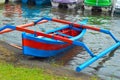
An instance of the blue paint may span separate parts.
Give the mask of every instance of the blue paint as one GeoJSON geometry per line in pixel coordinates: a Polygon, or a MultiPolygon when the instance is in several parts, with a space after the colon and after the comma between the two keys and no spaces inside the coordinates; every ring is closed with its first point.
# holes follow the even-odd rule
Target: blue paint
{"type": "MultiPolygon", "coordinates": [[[[31,2],[35,2],[36,5],[40,5],[50,3],[50,0],[34,0],[31,2]]],[[[29,0],[22,0],[22,4],[23,3],[27,4],[29,0]]]]}
{"type": "Polygon", "coordinates": [[[50,3],[50,0],[35,0],[36,5],[40,5],[48,3],[50,3]]]}
{"type": "Polygon", "coordinates": [[[27,0],[22,0],[22,3],[27,3],[29,1],[27,0]]]}
{"type": "MultiPolygon", "coordinates": [[[[73,45],[69,46],[64,48],[62,48],[58,50],[44,50],[32,48],[27,46],[23,46],[23,54],[32,56],[41,57],[48,57],[57,55],[57,54],[65,51],[70,49],[70,47],[71,49],[73,45]]],[[[31,40],[44,43],[51,44],[57,44],[58,45],[65,44],[65,43],[51,39],[50,41],[50,38],[41,38],[33,37],[35,36],[30,34],[24,33],[22,33],[22,38],[31,40]]]]}
{"type": "MultiPolygon", "coordinates": [[[[45,6],[38,6],[40,7],[36,6],[35,6],[32,8],[25,4],[21,4],[21,8],[23,12],[21,15],[23,16],[21,17],[30,18],[28,19],[39,18],[37,17],[38,15],[39,14],[41,13],[41,9],[45,6]]],[[[44,14],[45,14],[45,13],[44,12],[44,14]]]]}
{"type": "Polygon", "coordinates": [[[77,72],[79,72],[90,65],[94,62],[106,55],[113,50],[120,46],[120,42],[109,30],[101,29],[100,28],[100,32],[107,34],[116,42],[115,44],[103,51],[97,55],[94,55],[91,50],[87,47],[88,46],[84,44],[86,43],[79,42],[75,42],[77,41],[73,42],[73,44],[84,47],[86,50],[93,58],[92,58],[81,65],[79,65],[76,69],[77,72]]]}
{"type": "Polygon", "coordinates": [[[80,24],[85,25],[88,21],[87,17],[86,19],[82,19],[84,20],[77,22],[80,24]]]}
{"type": "Polygon", "coordinates": [[[79,72],[90,65],[91,64],[101,58],[106,55],[110,52],[115,49],[119,46],[120,46],[120,42],[119,42],[115,44],[110,47],[97,55],[84,63],[76,68],[76,71],[79,72]]]}
{"type": "Polygon", "coordinates": [[[72,48],[74,46],[72,45],[73,46],[68,46],[68,47],[57,50],[44,50],[32,48],[25,46],[21,47],[23,48],[23,54],[26,55],[40,57],[48,57],[55,56],[59,53],[65,52],[66,51],[72,48]]]}
{"type": "Polygon", "coordinates": [[[82,28],[71,27],[72,30],[81,31],[82,31],[82,28]]]}
{"type": "MultiPolygon", "coordinates": [[[[62,48],[58,50],[45,50],[35,49],[27,46],[23,46],[23,54],[28,55],[40,57],[48,57],[57,55],[57,54],[67,50],[73,47],[75,45],[70,45],[72,46],[68,46],[64,48],[62,48]]],[[[57,40],[44,37],[45,36],[38,38],[39,37],[35,37],[37,36],[33,34],[22,33],[22,37],[23,39],[27,39],[35,41],[44,43],[49,44],[54,44],[52,45],[56,44],[59,45],[63,44],[67,44],[67,43],[57,40]]],[[[69,35],[70,38],[68,39],[74,40],[72,41],[77,40],[81,38],[82,38],[86,31],[86,29],[80,29],[82,28],[76,30],[80,30],[81,33],[78,35],[74,37],[70,37],[69,35]]],[[[65,28],[70,28],[70,26],[69,25],[65,25],[65,26],[52,30],[45,32],[47,34],[54,32],[56,32],[60,30],[67,29],[65,28]]],[[[40,19],[34,22],[37,23],[42,20],[51,20],[51,18],[44,18],[40,19]]],[[[83,20],[83,24],[86,24],[84,22],[83,20]]],[[[66,35],[65,35],[63,36],[68,36],[66,35]]],[[[63,35],[62,33],[61,35],[63,35]]]]}
{"type": "Polygon", "coordinates": [[[0,31],[4,30],[8,28],[9,29],[15,30],[16,28],[16,26],[8,25],[3,26],[1,29],[0,27],[0,31]]]}
{"type": "Polygon", "coordinates": [[[101,29],[100,28],[100,32],[102,32],[111,36],[112,38],[112,40],[113,38],[115,42],[119,42],[119,41],[109,30],[101,29]]]}
{"type": "Polygon", "coordinates": [[[56,32],[54,33],[65,37],[72,38],[72,36],[67,35],[60,32],[56,32]]]}
{"type": "MultiPolygon", "coordinates": [[[[73,45],[69,46],[65,48],[62,48],[58,50],[48,50],[50,51],[44,50],[40,50],[32,48],[25,46],[23,46],[23,54],[28,55],[40,57],[49,57],[54,55],[58,55],[57,54],[67,50],[71,48],[72,48],[73,45]]],[[[48,38],[44,37],[40,38],[37,37],[33,34],[28,34],[24,32],[23,34],[22,32],[22,38],[31,40],[44,43],[51,44],[58,44],[56,45],[64,44],[68,44],[66,43],[61,41],[48,38]]],[[[85,32],[85,28],[83,31],[84,32],[81,32],[77,37],[78,38],[73,38],[75,37],[69,38],[75,40],[76,39],[77,40],[82,37],[85,32]],[[83,34],[81,36],[81,33],[83,34]]]]}
{"type": "Polygon", "coordinates": [[[52,30],[51,30],[44,32],[47,34],[54,32],[61,30],[68,28],[69,28],[69,25],[66,25],[52,30]]]}
{"type": "Polygon", "coordinates": [[[88,47],[85,43],[78,41],[73,41],[73,44],[78,46],[82,46],[89,54],[92,58],[93,57],[95,56],[93,53],[88,47]]]}
{"type": "MultiPolygon", "coordinates": [[[[78,41],[75,40],[79,40],[77,39],[82,38],[86,31],[86,29],[78,28],[72,28],[72,26],[70,25],[66,25],[68,26],[65,26],[61,28],[56,29],[49,32],[46,32],[46,34],[50,33],[51,32],[58,32],[56,31],[61,30],[67,28],[71,28],[77,31],[79,30],[81,31],[82,29],[82,31],[78,36],[74,37],[68,36],[71,38],[68,38],[74,42],[72,43],[73,45],[65,47],[66,48],[62,48],[58,50],[41,50],[32,48],[27,46],[23,46],[23,54],[28,55],[40,57],[48,57],[53,56],[58,54],[56,53],[59,53],[65,51],[69,49],[74,45],[81,46],[87,51],[92,58],[76,68],[76,71],[79,72],[90,65],[94,62],[106,55],[110,52],[116,48],[120,46],[120,42],[109,30],[101,29],[100,28],[100,32],[107,34],[113,39],[116,43],[110,47],[100,53],[96,55],[94,55],[94,54],[85,43],[78,41]]],[[[38,38],[38,36],[37,38],[35,34],[31,34],[23,33],[22,35],[22,39],[23,38],[31,40],[45,43],[52,44],[68,44],[66,43],[61,41],[48,38],[44,37],[45,36],[38,38]]],[[[3,29],[9,28],[13,30],[17,29],[16,28],[16,26],[7,25],[5,26],[1,28],[0,27],[0,31],[5,30],[3,29]]],[[[44,17],[45,18],[40,19],[34,22],[37,23],[42,20],[50,20],[48,21],[52,20],[52,18],[48,18],[44,17]]],[[[83,25],[84,24],[88,21],[84,20],[86,21],[83,21],[83,25]]],[[[62,34],[60,35],[66,36],[68,35],[64,35],[62,34]]]]}
{"type": "Polygon", "coordinates": [[[53,18],[44,17],[42,18],[41,18],[38,20],[33,22],[36,24],[41,21],[44,20],[46,20],[51,21],[52,19],[53,18]]]}

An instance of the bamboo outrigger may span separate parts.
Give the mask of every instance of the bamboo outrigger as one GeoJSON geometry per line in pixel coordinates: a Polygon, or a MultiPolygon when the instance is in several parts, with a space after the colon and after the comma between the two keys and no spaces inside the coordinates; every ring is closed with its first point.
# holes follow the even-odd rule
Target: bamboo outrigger
{"type": "MultiPolygon", "coordinates": [[[[4,30],[8,29],[20,31],[25,32],[31,34],[37,35],[38,36],[42,36],[46,38],[52,39],[60,41],[71,44],[78,46],[81,46],[88,52],[91,57],[92,58],[79,66],[76,67],[76,71],[79,72],[90,65],[94,62],[101,58],[113,50],[120,46],[120,42],[109,30],[97,28],[92,26],[88,26],[84,24],[79,24],[68,21],[57,19],[53,18],[49,18],[43,17],[45,18],[42,18],[32,23],[32,25],[38,24],[40,22],[44,20],[57,22],[65,24],[72,25],[73,28],[75,28],[88,29],[104,33],[109,35],[115,42],[116,43],[107,49],[96,55],[93,53],[85,43],[77,40],[72,40],[66,37],[61,37],[57,35],[53,35],[41,32],[30,30],[28,29],[15,26],[7,25],[1,28],[0,27],[0,31],[2,31],[3,31],[2,34],[3,33],[5,32],[2,30],[4,30]]],[[[27,24],[26,27],[28,26],[27,24]]]]}

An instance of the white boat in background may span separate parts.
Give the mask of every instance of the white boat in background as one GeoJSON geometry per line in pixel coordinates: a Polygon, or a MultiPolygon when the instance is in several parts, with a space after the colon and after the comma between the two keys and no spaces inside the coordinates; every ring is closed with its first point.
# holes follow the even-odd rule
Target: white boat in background
{"type": "Polygon", "coordinates": [[[59,7],[59,5],[67,6],[68,8],[72,9],[80,5],[83,5],[83,0],[51,0],[51,3],[53,7],[59,7]]]}
{"type": "Polygon", "coordinates": [[[116,13],[120,13],[120,0],[117,0],[114,6],[114,12],[116,13]]]}

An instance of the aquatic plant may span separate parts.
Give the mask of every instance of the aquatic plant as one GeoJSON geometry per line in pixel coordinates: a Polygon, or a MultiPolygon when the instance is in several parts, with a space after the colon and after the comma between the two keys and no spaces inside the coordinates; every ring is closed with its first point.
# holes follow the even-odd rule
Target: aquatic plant
{"type": "Polygon", "coordinates": [[[109,23],[109,21],[107,21],[111,19],[108,17],[88,17],[88,24],[95,25],[100,25],[109,23]]]}

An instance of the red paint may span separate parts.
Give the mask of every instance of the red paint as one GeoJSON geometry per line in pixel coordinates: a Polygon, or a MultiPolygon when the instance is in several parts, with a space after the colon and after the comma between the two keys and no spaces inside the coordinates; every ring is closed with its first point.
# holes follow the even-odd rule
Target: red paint
{"type": "MultiPolygon", "coordinates": [[[[30,23],[29,23],[17,26],[15,27],[26,28],[27,27],[34,26],[34,23],[32,22],[30,23]]],[[[13,31],[12,29],[6,29],[2,31],[0,31],[0,35],[1,34],[13,31]]],[[[39,22],[36,24],[41,24],[49,21],[45,20],[44,20],[39,22]]]]}
{"type": "Polygon", "coordinates": [[[64,20],[56,19],[57,18],[52,18],[52,21],[61,23],[66,24],[72,24],[72,22],[64,20]]]}
{"type": "Polygon", "coordinates": [[[50,36],[50,34],[46,34],[42,32],[39,32],[27,29],[23,28],[16,27],[16,30],[29,33],[38,35],[39,36],[43,36],[49,38],[53,38],[53,36],[55,40],[60,40],[64,42],[66,42],[72,44],[73,41],[67,38],[55,35],[55,36],[51,34],[50,36]]]}
{"type": "Polygon", "coordinates": [[[82,25],[75,23],[73,23],[69,21],[63,20],[52,18],[52,22],[53,21],[65,24],[71,24],[76,27],[80,27],[93,30],[98,31],[100,31],[100,28],[97,28],[92,26],[82,25]]]}
{"type": "Polygon", "coordinates": [[[72,45],[70,44],[51,44],[40,42],[39,42],[32,40],[26,39],[21,40],[23,41],[22,45],[23,43],[23,46],[27,46],[32,48],[44,50],[58,50],[62,48],[67,48],[65,47],[72,45]]]}
{"type": "Polygon", "coordinates": [[[99,31],[100,31],[100,28],[94,27],[92,26],[82,25],[75,23],[72,24],[76,27],[80,27],[92,30],[99,31]]]}

